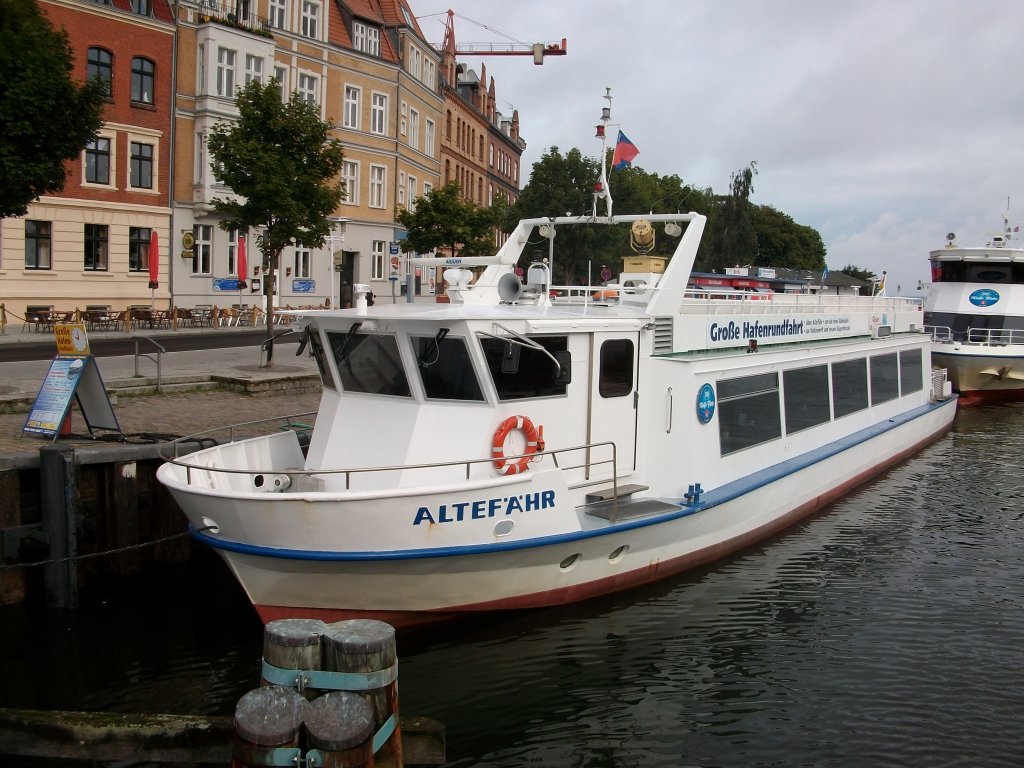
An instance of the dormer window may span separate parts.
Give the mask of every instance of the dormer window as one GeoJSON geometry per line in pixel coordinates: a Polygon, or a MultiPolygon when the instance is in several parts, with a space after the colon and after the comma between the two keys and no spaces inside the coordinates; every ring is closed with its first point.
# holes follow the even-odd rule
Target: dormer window
{"type": "Polygon", "coordinates": [[[353,44],[355,49],[376,57],[380,57],[380,29],[360,21],[353,21],[353,44]]]}

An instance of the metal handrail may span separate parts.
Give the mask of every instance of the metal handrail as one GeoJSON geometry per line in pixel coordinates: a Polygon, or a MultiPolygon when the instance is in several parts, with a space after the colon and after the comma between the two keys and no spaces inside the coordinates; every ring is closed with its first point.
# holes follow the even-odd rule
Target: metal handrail
{"type": "MultiPolygon", "coordinates": [[[[242,469],[212,467],[187,461],[189,455],[181,456],[177,451],[182,444],[199,442],[213,434],[225,430],[229,433],[228,443],[234,443],[236,431],[273,422],[281,422],[282,429],[308,426],[298,420],[315,415],[315,411],[306,413],[262,419],[214,428],[179,438],[161,445],[157,454],[166,462],[183,467],[186,471],[186,483],[192,485],[191,472],[195,470],[213,474],[239,475],[258,475],[283,474],[293,478],[310,476],[345,475],[345,489],[350,491],[352,476],[376,473],[464,466],[466,479],[471,478],[471,468],[475,465],[493,463],[493,457],[427,463],[369,467],[329,469],[269,468],[263,469],[250,467],[242,469]]],[[[616,444],[611,441],[600,442],[505,457],[505,462],[513,462],[523,458],[535,460],[550,455],[556,468],[565,471],[612,465],[612,478],[588,481],[572,487],[580,487],[611,482],[616,496],[618,486],[616,444]],[[560,465],[559,455],[590,451],[603,447],[611,447],[611,459],[586,459],[583,463],[560,465]]]]}
{"type": "Polygon", "coordinates": [[[139,368],[139,358],[143,357],[156,363],[157,371],[156,392],[161,393],[162,375],[162,354],[166,352],[166,349],[152,338],[147,336],[134,337],[134,377],[140,377],[139,368]],[[147,341],[157,347],[156,360],[150,354],[140,353],[139,348],[140,341],[147,341]]]}
{"type": "Polygon", "coordinates": [[[261,344],[260,351],[260,368],[266,367],[264,361],[264,357],[267,353],[268,347],[272,346],[274,342],[283,337],[294,334],[298,334],[301,332],[292,328],[272,335],[264,340],[261,344]]]}

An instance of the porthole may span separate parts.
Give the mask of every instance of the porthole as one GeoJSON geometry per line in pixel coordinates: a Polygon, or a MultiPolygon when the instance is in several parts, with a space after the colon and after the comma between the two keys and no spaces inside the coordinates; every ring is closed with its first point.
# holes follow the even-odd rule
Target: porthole
{"type": "Polygon", "coordinates": [[[615,563],[619,562],[629,549],[629,545],[622,545],[611,552],[608,558],[610,563],[615,563]]]}
{"type": "Polygon", "coordinates": [[[265,480],[264,476],[262,474],[254,475],[253,481],[254,487],[258,488],[262,488],[264,484],[265,480]]]}
{"type": "Polygon", "coordinates": [[[514,521],[507,519],[497,522],[494,526],[494,535],[498,537],[502,537],[510,535],[514,527],[514,521]]]}
{"type": "Polygon", "coordinates": [[[576,553],[562,560],[559,566],[560,570],[565,571],[571,570],[582,557],[581,553],[576,553]]]}

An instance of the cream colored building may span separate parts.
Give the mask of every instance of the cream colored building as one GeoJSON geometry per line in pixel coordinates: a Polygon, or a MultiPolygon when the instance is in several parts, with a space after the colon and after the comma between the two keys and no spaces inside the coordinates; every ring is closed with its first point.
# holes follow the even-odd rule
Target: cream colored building
{"type": "MultiPolygon", "coordinates": [[[[254,242],[257,232],[247,232],[248,287],[239,293],[237,282],[238,233],[221,230],[212,200],[232,193],[213,177],[205,141],[213,124],[235,118],[234,91],[254,78],[277,78],[285,95],[296,92],[320,107],[321,118],[333,124],[344,147],[346,196],[336,212],[333,234],[323,248],[290,247],[282,254],[274,299],[280,307],[343,303],[347,284],[366,283],[381,300],[399,292],[399,281],[391,280],[390,256],[402,237],[395,221],[395,205],[406,205],[438,184],[440,147],[439,124],[443,101],[438,78],[439,54],[426,42],[405,0],[378,3],[317,0],[239,0],[226,6],[185,0],[178,5],[178,54],[175,125],[172,285],[176,305],[261,303],[264,273],[254,242]]],[[[400,271],[404,274],[407,259],[400,258],[400,271]]],[[[422,294],[429,292],[429,281],[423,281],[422,294]]]]}

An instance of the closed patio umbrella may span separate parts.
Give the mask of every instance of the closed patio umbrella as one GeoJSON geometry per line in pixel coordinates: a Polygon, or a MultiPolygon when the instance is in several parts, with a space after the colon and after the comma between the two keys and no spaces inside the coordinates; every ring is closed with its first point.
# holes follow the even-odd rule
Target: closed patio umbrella
{"type": "Polygon", "coordinates": [[[155,300],[153,291],[159,287],[158,276],[159,278],[159,256],[158,233],[154,228],[151,232],[148,257],[149,277],[149,287],[151,290],[151,306],[155,305],[155,300]]]}
{"type": "Polygon", "coordinates": [[[246,288],[247,260],[245,235],[240,235],[238,239],[237,268],[239,290],[246,288]]]}

